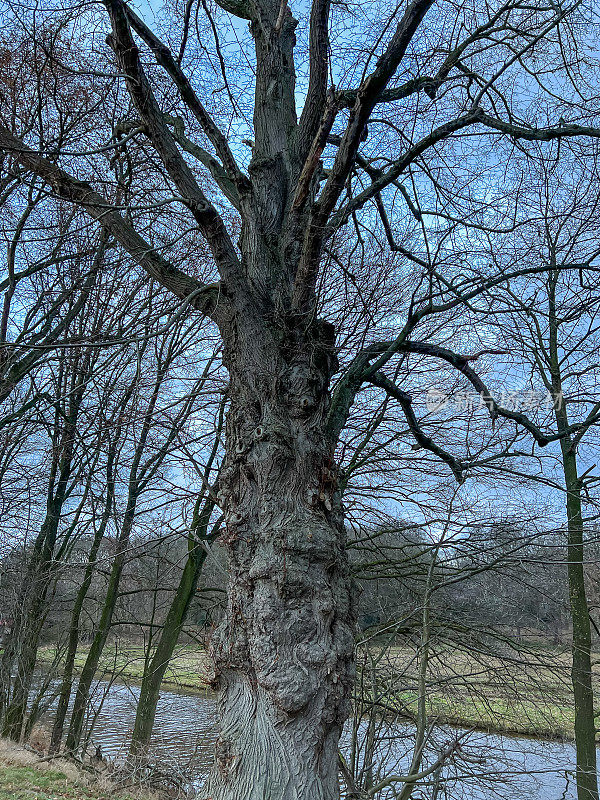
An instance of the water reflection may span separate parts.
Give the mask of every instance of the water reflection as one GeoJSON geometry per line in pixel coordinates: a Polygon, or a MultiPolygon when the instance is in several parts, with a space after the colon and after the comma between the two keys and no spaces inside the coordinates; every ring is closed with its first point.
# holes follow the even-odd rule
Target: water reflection
{"type": "MultiPolygon", "coordinates": [[[[214,695],[207,693],[200,695],[162,691],[158,705],[152,745],[152,749],[159,760],[187,769],[193,768],[200,778],[206,774],[212,760],[214,740],[216,733],[216,705],[214,695]]],[[[91,739],[94,745],[100,744],[104,754],[114,760],[121,760],[126,756],[135,718],[135,712],[140,692],[139,688],[113,684],[109,686],[101,681],[96,690],[98,712],[93,727],[91,739]]]]}
{"type": "MultiPolygon", "coordinates": [[[[438,753],[457,742],[456,759],[438,774],[434,773],[414,794],[421,800],[488,800],[493,797],[514,800],[573,800],[576,796],[571,773],[574,762],[574,747],[569,743],[551,742],[473,732],[467,733],[448,728],[438,728],[432,735],[424,765],[433,763],[438,753]]],[[[210,766],[216,729],[215,697],[211,694],[191,695],[163,690],[158,708],[153,743],[153,752],[162,764],[190,777],[197,788],[201,785],[210,766]]],[[[100,745],[105,756],[118,761],[125,758],[135,716],[135,709],[139,693],[139,688],[99,682],[96,692],[97,715],[91,738],[93,745],[100,745]]],[[[415,731],[408,725],[386,725],[376,757],[381,777],[390,772],[406,774],[415,731]]]]}

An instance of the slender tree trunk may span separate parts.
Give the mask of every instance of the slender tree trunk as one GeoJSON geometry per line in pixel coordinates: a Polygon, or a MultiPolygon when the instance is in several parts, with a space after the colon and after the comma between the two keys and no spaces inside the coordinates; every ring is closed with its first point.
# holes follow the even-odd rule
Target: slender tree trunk
{"type": "Polygon", "coordinates": [[[572,666],[571,675],[574,695],[577,793],[578,800],[599,800],[597,773],[596,742],[591,656],[591,628],[585,584],[584,561],[585,555],[581,495],[581,483],[578,473],[576,448],[569,433],[569,416],[563,392],[558,336],[560,324],[556,311],[556,284],[559,271],[552,271],[548,280],[549,316],[549,350],[553,400],[558,432],[563,435],[560,442],[566,494],[568,579],[571,617],[572,621],[572,666]]]}
{"type": "Polygon", "coordinates": [[[45,518],[34,543],[17,602],[14,630],[2,657],[3,703],[2,734],[16,741],[20,739],[25,718],[28,698],[36,662],[39,637],[43,623],[45,598],[53,571],[51,563],[55,546],[62,507],[64,500],[69,468],[68,463],[58,482],[59,487],[55,495],[55,485],[59,468],[59,456],[56,448],[50,472],[45,518]]]}
{"type": "Polygon", "coordinates": [[[575,731],[577,766],[577,786],[578,800],[598,800],[596,744],[596,730],[594,712],[594,697],[592,679],[591,646],[591,629],[585,584],[584,565],[584,547],[581,496],[581,487],[577,472],[576,455],[566,447],[563,447],[563,460],[567,497],[568,543],[567,548],[569,593],[572,623],[572,677],[575,711],[575,731]]]}
{"type": "Polygon", "coordinates": [[[342,726],[349,712],[353,679],[354,601],[345,548],[344,518],[332,445],[326,434],[325,422],[329,401],[328,383],[334,361],[332,330],[323,323],[301,324],[298,331],[279,331],[251,321],[230,340],[224,356],[230,373],[230,403],[226,431],[226,457],[219,484],[226,525],[225,544],[229,554],[230,579],[226,617],[212,640],[222,724],[216,745],[216,760],[205,794],[215,800],[333,800],[338,797],[338,745],[342,726]]]}
{"type": "Polygon", "coordinates": [[[216,504],[215,500],[214,487],[209,488],[211,471],[219,448],[225,402],[225,397],[221,405],[213,447],[206,464],[204,472],[205,487],[197,499],[192,526],[188,541],[188,557],[177,590],[173,599],[155,651],[144,672],[130,748],[130,755],[133,760],[142,759],[150,744],[161,687],[165,672],[171,660],[187,615],[192,598],[193,599],[206,557],[206,551],[202,546],[202,542],[213,542],[217,534],[221,520],[217,522],[209,536],[209,523],[216,504]]]}
{"type": "Polygon", "coordinates": [[[104,514],[91,546],[82,584],[78,591],[71,615],[68,639],[68,644],[56,713],[51,735],[50,754],[54,754],[60,750],[66,717],[72,690],[75,660],[79,643],[79,629],[81,613],[90,587],[96,563],[97,554],[107,526],[112,500],[112,493],[109,481],[109,486],[107,490],[107,501],[105,505],[104,514]]]}
{"type": "Polygon", "coordinates": [[[130,755],[134,758],[142,758],[150,744],[162,682],[167,668],[171,660],[187,615],[190,603],[194,596],[205,558],[205,553],[194,552],[189,555],[154,653],[143,676],[130,748],[130,755]]]}
{"type": "MultiPolygon", "coordinates": [[[[61,363],[58,382],[59,396],[63,393],[68,398],[66,409],[60,410],[61,399],[57,401],[55,410],[52,459],[46,503],[45,518],[35,542],[21,595],[20,620],[18,635],[13,638],[12,652],[7,653],[7,662],[16,662],[16,675],[9,704],[4,711],[3,734],[18,741],[24,728],[28,699],[36,663],[40,635],[45,617],[45,603],[47,592],[56,571],[55,550],[63,507],[68,497],[74,453],[74,438],[90,366],[90,353],[86,354],[81,362],[81,354],[77,353],[69,364],[61,363]]],[[[72,526],[66,540],[74,532],[72,526]]]]}
{"type": "Polygon", "coordinates": [[[119,587],[135,513],[135,502],[131,506],[131,497],[117,546],[117,550],[111,571],[107,590],[98,627],[81,672],[75,697],[66,744],[67,752],[76,753],[80,745],[85,717],[89,701],[91,688],[110,630],[114,613],[119,596],[119,587]]]}
{"type": "Polygon", "coordinates": [[[47,590],[47,581],[38,579],[34,583],[31,601],[28,605],[24,619],[24,629],[19,641],[15,672],[10,700],[5,710],[2,728],[2,735],[19,742],[22,733],[27,711],[27,704],[36,664],[39,639],[44,617],[44,607],[47,590]]]}
{"type": "MultiPolygon", "coordinates": [[[[67,751],[74,754],[80,747],[85,716],[89,702],[91,686],[95,675],[111,628],[113,616],[119,596],[119,586],[132,531],[140,489],[141,475],[144,471],[140,464],[150,430],[162,382],[166,375],[172,354],[167,346],[167,352],[156,373],[152,393],[145,412],[139,440],[135,449],[129,473],[127,506],[117,544],[117,550],[111,571],[106,595],[99,624],[81,673],[74,701],[66,744],[67,751]]],[[[124,402],[127,401],[138,382],[138,373],[128,389],[124,402]]],[[[117,428],[116,440],[120,439],[120,422],[117,428]]]]}
{"type": "Polygon", "coordinates": [[[17,741],[21,738],[27,710],[27,704],[36,664],[39,639],[45,617],[45,603],[48,590],[55,572],[56,565],[52,563],[63,505],[65,501],[67,484],[70,472],[70,463],[71,453],[67,453],[67,461],[63,460],[56,493],[53,497],[53,476],[50,485],[46,517],[36,541],[21,595],[20,606],[18,613],[18,628],[10,643],[10,649],[5,653],[8,669],[14,663],[15,674],[10,700],[5,709],[2,730],[3,735],[17,741]]]}

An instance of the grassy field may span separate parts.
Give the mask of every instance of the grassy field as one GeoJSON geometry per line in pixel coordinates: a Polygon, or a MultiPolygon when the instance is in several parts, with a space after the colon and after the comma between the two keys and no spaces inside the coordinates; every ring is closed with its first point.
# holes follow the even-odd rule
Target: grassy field
{"type": "MultiPolygon", "coordinates": [[[[210,662],[204,649],[195,645],[179,645],[166,671],[163,687],[167,689],[197,692],[205,691],[210,681],[210,662]]],[[[106,646],[97,676],[114,677],[116,681],[139,683],[144,673],[144,651],[143,646],[124,640],[106,646]]],[[[56,657],[56,651],[52,646],[40,648],[38,662],[46,667],[50,667],[56,657]]],[[[81,670],[90,648],[82,645],[77,652],[75,663],[75,671],[81,670]]]]}
{"type": "MultiPolygon", "coordinates": [[[[466,692],[461,695],[446,696],[440,693],[430,693],[426,699],[427,712],[430,720],[436,719],[440,723],[487,731],[552,739],[572,739],[574,735],[574,726],[573,708],[567,696],[550,699],[531,695],[519,699],[501,694],[487,696],[466,692]]],[[[399,693],[398,707],[406,707],[416,714],[417,706],[417,694],[399,693]]]]}
{"type": "Polygon", "coordinates": [[[97,785],[85,785],[81,781],[69,779],[63,772],[52,770],[42,772],[32,767],[14,766],[4,766],[0,764],[0,800],[133,800],[132,795],[119,793],[107,787],[103,788],[97,785]]]}
{"type": "MultiPolygon", "coordinates": [[[[530,648],[518,658],[496,658],[459,653],[455,650],[437,651],[429,666],[427,701],[428,714],[440,722],[493,731],[553,738],[573,738],[573,711],[569,678],[569,653],[564,649],[547,647],[530,648]]],[[[418,694],[414,651],[395,646],[377,664],[378,685],[375,689],[370,685],[364,685],[362,691],[367,700],[376,695],[384,708],[404,711],[408,717],[416,715],[418,694]]],[[[196,693],[208,691],[210,664],[205,651],[196,645],[183,645],[178,648],[166,674],[164,689],[196,693]]],[[[122,682],[139,683],[144,671],[143,647],[130,642],[122,641],[107,648],[101,665],[104,676],[122,682]]],[[[47,665],[51,664],[56,654],[49,646],[41,652],[41,661],[47,665]]],[[[81,668],[87,654],[87,647],[82,647],[78,653],[76,667],[81,668]]],[[[596,669],[597,692],[600,697],[600,664],[596,669]]]]}
{"type": "Polygon", "coordinates": [[[67,762],[58,762],[54,765],[42,762],[33,754],[11,743],[0,739],[0,800],[151,800],[152,796],[142,792],[119,791],[106,780],[99,780],[89,777],[67,762]]]}
{"type": "MultiPolygon", "coordinates": [[[[195,645],[181,645],[177,649],[166,672],[163,687],[167,689],[199,692],[207,690],[210,679],[210,663],[205,650],[195,645]]],[[[144,673],[145,664],[143,647],[127,641],[120,641],[106,647],[101,662],[98,677],[113,677],[117,680],[139,683],[144,673]]],[[[39,654],[39,663],[49,667],[57,656],[53,647],[43,647],[39,654]]],[[[77,672],[83,665],[89,649],[83,645],[78,651],[75,666],[77,672]]]]}
{"type": "MultiPolygon", "coordinates": [[[[574,713],[569,675],[570,655],[564,649],[532,646],[516,657],[514,653],[501,658],[475,652],[460,652],[451,648],[436,650],[430,661],[427,679],[426,706],[429,718],[438,722],[491,731],[548,738],[573,739],[574,713]]],[[[416,717],[418,700],[416,667],[413,651],[393,647],[377,665],[377,686],[366,684],[363,690],[368,700],[380,691],[384,703],[392,709],[404,710],[408,716],[416,717]]],[[[600,670],[596,667],[596,692],[600,694],[600,670]]],[[[367,659],[365,675],[373,674],[367,659]]]]}

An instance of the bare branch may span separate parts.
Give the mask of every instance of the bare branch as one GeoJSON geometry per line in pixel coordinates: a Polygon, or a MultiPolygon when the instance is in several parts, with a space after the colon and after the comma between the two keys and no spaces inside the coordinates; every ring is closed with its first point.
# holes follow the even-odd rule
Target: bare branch
{"type": "Polygon", "coordinates": [[[451,469],[459,484],[464,483],[463,466],[461,462],[438,445],[428,436],[424,433],[417,420],[412,407],[412,399],[410,395],[400,389],[386,376],[382,373],[378,372],[368,378],[370,383],[383,389],[391,396],[399,402],[405,416],[411,432],[419,446],[431,452],[447,464],[451,469]]]}
{"type": "Polygon", "coordinates": [[[400,21],[389,45],[378,61],[374,70],[365,80],[357,92],[357,97],[333,165],[330,176],[324,188],[315,211],[315,224],[324,223],[336,204],[355,158],[365,126],[378,99],[398,67],[414,35],[428,10],[433,4],[433,0],[413,0],[400,21]]]}
{"type": "Polygon", "coordinates": [[[317,134],[326,103],[329,55],[329,40],[328,29],[331,0],[313,0],[310,19],[309,42],[309,84],[305,102],[300,119],[297,134],[297,139],[300,159],[304,160],[310,144],[317,134]]]}
{"type": "Polygon", "coordinates": [[[377,101],[389,81],[396,71],[411,41],[429,8],[433,5],[433,0],[413,0],[400,21],[388,46],[378,61],[374,70],[365,80],[360,88],[330,174],[318,200],[313,207],[302,258],[297,271],[293,295],[294,306],[301,309],[311,295],[326,224],[340,196],[355,159],[366,124],[377,101]]]}
{"type": "Polygon", "coordinates": [[[118,62],[125,75],[128,90],[134,104],[145,126],[146,132],[160,157],[169,175],[182,195],[183,201],[191,211],[210,247],[221,275],[233,287],[239,283],[241,276],[239,261],[233,244],[219,214],[200,188],[191,170],[179,151],[148,81],[140,61],[138,49],[133,40],[124,5],[120,0],[106,0],[106,6],[112,23],[113,35],[109,41],[117,57],[118,62]]]}
{"type": "Polygon", "coordinates": [[[395,182],[402,173],[421,155],[431,147],[455,133],[478,122],[482,113],[480,109],[473,109],[466,114],[436,128],[409,149],[385,172],[380,172],[371,185],[354,197],[345,205],[340,208],[332,217],[329,225],[331,232],[346,222],[352,213],[360,208],[369,200],[373,198],[384,189],[395,182]]]}
{"type": "Polygon", "coordinates": [[[213,316],[220,298],[219,287],[215,284],[204,285],[199,281],[175,267],[157,253],[147,241],[98,193],[86,181],[80,181],[27,146],[0,124],[0,149],[10,154],[24,167],[44,180],[58,196],[67,201],[78,204],[118,242],[150,276],[178,297],[184,299],[195,292],[194,308],[213,316]]]}
{"type": "MultiPolygon", "coordinates": [[[[436,79],[429,76],[424,76],[407,81],[399,86],[382,91],[376,100],[376,104],[381,104],[393,102],[404,99],[420,91],[424,91],[430,95],[435,91],[437,84],[436,79]]],[[[352,108],[355,104],[359,94],[359,89],[347,89],[338,91],[340,107],[352,108]]]]}
{"type": "Polygon", "coordinates": [[[250,7],[248,3],[243,0],[216,0],[217,3],[222,9],[231,14],[242,19],[251,19],[250,7]]]}
{"type": "Polygon", "coordinates": [[[563,138],[582,137],[600,138],[600,128],[569,123],[562,123],[554,127],[540,128],[526,127],[501,120],[479,111],[477,122],[487,127],[494,129],[515,139],[523,139],[531,141],[550,141],[563,138]]]}
{"type": "Polygon", "coordinates": [[[220,163],[208,152],[188,138],[185,134],[185,126],[182,118],[168,115],[164,115],[165,121],[172,126],[172,130],[173,136],[180,147],[205,166],[210,172],[213,178],[223,193],[238,211],[240,207],[240,199],[238,191],[235,184],[228,176],[220,163]]]}
{"type": "Polygon", "coordinates": [[[228,176],[233,180],[239,190],[248,187],[248,179],[240,170],[232,153],[226,138],[215,123],[196,94],[187,77],[167,46],[155,35],[135,13],[132,9],[116,0],[122,8],[134,30],[152,51],[158,64],[163,67],[176,85],[182,99],[194,115],[214,147],[228,176]]]}

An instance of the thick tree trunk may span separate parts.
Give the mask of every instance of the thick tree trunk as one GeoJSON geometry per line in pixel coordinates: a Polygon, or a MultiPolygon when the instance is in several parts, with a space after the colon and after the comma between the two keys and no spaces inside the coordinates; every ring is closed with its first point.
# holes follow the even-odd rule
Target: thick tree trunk
{"type": "Polygon", "coordinates": [[[216,761],[205,794],[214,800],[331,800],[338,797],[338,742],[349,708],[353,678],[354,604],[345,549],[344,519],[332,446],[324,427],[329,400],[328,385],[334,359],[332,331],[317,321],[300,332],[278,331],[259,324],[238,328],[224,355],[230,374],[226,459],[221,473],[219,497],[226,511],[226,544],[230,562],[230,582],[226,618],[214,637],[213,648],[222,724],[216,746],[216,761]]]}

